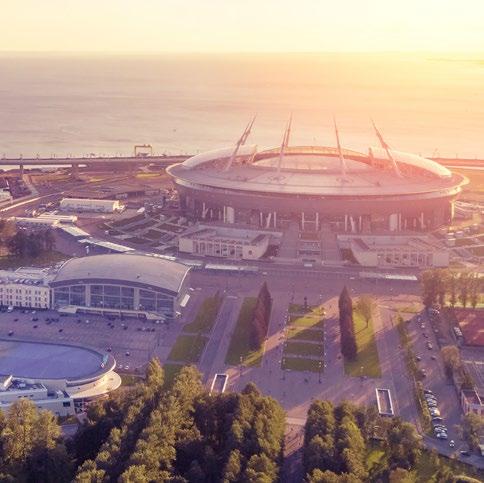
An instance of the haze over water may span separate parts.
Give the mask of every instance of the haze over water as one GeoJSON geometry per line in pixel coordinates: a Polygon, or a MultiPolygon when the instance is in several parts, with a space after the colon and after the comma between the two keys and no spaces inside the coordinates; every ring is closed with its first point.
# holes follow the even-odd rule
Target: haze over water
{"type": "Polygon", "coordinates": [[[335,145],[332,116],[336,115],[343,146],[367,151],[368,146],[378,144],[369,120],[373,118],[392,147],[429,156],[434,155],[484,158],[484,60],[469,57],[447,58],[441,55],[377,54],[272,54],[120,56],[2,55],[0,57],[0,156],[73,155],[131,153],[134,144],[151,143],[156,153],[191,153],[233,144],[252,115],[258,115],[250,140],[262,147],[280,145],[285,120],[293,113],[291,144],[335,145]]]}

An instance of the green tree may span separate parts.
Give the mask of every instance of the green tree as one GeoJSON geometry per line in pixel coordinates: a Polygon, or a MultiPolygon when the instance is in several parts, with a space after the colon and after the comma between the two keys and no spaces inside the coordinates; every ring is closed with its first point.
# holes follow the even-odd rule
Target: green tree
{"type": "Polygon", "coordinates": [[[230,483],[238,481],[240,477],[242,465],[240,452],[237,448],[231,451],[223,472],[223,483],[230,483]]]}
{"type": "Polygon", "coordinates": [[[441,355],[443,360],[445,370],[448,377],[451,378],[456,370],[460,369],[461,365],[460,355],[459,351],[457,347],[452,345],[442,347],[441,351],[441,355]]]}
{"type": "Polygon", "coordinates": [[[390,461],[393,465],[408,469],[414,466],[421,453],[421,439],[416,430],[415,426],[410,423],[404,422],[396,418],[392,421],[388,430],[386,443],[390,461]]]}
{"type": "Polygon", "coordinates": [[[368,328],[369,322],[372,318],[375,312],[376,308],[376,304],[374,299],[369,295],[364,295],[359,296],[356,306],[356,310],[361,314],[364,319],[366,323],[366,327],[368,328]]]}
{"type": "Polygon", "coordinates": [[[478,273],[472,273],[469,277],[469,300],[471,305],[473,309],[475,309],[481,298],[483,291],[483,280],[478,273]]]}
{"type": "Polygon", "coordinates": [[[435,304],[436,304],[438,295],[439,285],[439,278],[438,271],[433,269],[424,271],[421,278],[422,288],[422,300],[425,307],[428,308],[435,304]]]}
{"type": "Polygon", "coordinates": [[[478,449],[480,438],[481,433],[484,432],[484,418],[474,413],[467,413],[462,419],[462,434],[464,439],[468,444],[470,448],[474,449],[478,449]]]}
{"type": "Polygon", "coordinates": [[[459,279],[459,293],[458,298],[463,307],[466,308],[469,300],[470,278],[469,272],[461,272],[459,279]]]}
{"type": "Polygon", "coordinates": [[[403,468],[396,468],[390,472],[389,477],[389,483],[414,483],[417,481],[414,475],[409,471],[403,468]]]}

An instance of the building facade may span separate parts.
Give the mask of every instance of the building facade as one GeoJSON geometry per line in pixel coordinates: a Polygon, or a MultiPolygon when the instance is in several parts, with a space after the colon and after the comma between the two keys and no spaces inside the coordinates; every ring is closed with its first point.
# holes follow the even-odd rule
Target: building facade
{"type": "Polygon", "coordinates": [[[453,217],[455,201],[467,180],[435,162],[412,154],[372,147],[368,154],[319,146],[294,146],[258,151],[256,146],[239,146],[235,149],[229,148],[200,154],[167,169],[179,194],[180,204],[188,217],[202,222],[215,221],[224,223],[285,230],[296,223],[301,231],[318,231],[325,228],[341,233],[367,233],[417,231],[427,231],[450,223],[453,217]]]}
{"type": "Polygon", "coordinates": [[[67,261],[59,270],[50,284],[52,291],[52,308],[65,311],[132,316],[140,316],[152,319],[175,317],[180,309],[179,305],[189,268],[182,264],[173,261],[141,255],[129,254],[112,254],[108,255],[96,255],[67,261]]]}
{"type": "Polygon", "coordinates": [[[119,200],[92,199],[76,198],[63,198],[60,203],[60,208],[62,211],[77,212],[90,212],[113,213],[122,211],[124,207],[119,200]]]}
{"type": "Polygon", "coordinates": [[[48,273],[42,270],[31,269],[30,271],[21,270],[15,271],[0,270],[0,305],[15,307],[45,309],[50,308],[50,288],[49,284],[51,277],[48,273]]]}
{"type": "Polygon", "coordinates": [[[219,227],[200,225],[185,232],[178,238],[180,252],[188,253],[200,256],[208,256],[232,259],[255,260],[259,259],[266,253],[269,246],[270,236],[264,233],[255,232],[251,230],[237,229],[236,228],[230,229],[219,227]]]}

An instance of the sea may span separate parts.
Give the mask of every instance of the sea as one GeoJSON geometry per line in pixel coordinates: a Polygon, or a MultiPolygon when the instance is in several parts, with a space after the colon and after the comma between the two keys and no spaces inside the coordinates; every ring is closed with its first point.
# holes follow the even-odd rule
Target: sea
{"type": "Polygon", "coordinates": [[[285,124],[291,113],[293,120],[290,144],[336,145],[333,118],[337,122],[342,145],[347,148],[365,151],[378,142],[371,124],[374,120],[391,148],[431,156],[484,159],[484,56],[449,56],[438,54],[169,54],[151,55],[49,54],[0,54],[0,157],[34,157],[132,154],[135,144],[151,144],[155,154],[189,154],[231,145],[236,142],[251,117],[257,116],[249,141],[261,147],[280,146],[285,124]]]}

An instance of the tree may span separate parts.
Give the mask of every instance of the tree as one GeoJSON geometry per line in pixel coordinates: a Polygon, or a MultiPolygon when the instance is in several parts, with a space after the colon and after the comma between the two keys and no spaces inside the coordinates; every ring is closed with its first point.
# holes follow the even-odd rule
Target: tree
{"type": "Polygon", "coordinates": [[[484,430],[484,418],[474,413],[468,413],[463,417],[462,422],[462,434],[464,439],[468,444],[470,448],[474,449],[478,449],[481,434],[484,430]]]}
{"type": "Polygon", "coordinates": [[[354,333],[353,312],[353,308],[352,301],[346,286],[345,286],[340,295],[338,303],[339,306],[341,350],[344,357],[349,360],[355,360],[357,355],[357,347],[354,333]]]}
{"type": "Polygon", "coordinates": [[[438,280],[439,276],[437,270],[426,270],[422,275],[421,281],[422,283],[422,298],[424,306],[428,308],[434,305],[437,301],[438,292],[439,288],[439,282],[438,280]]]}
{"type": "Polygon", "coordinates": [[[449,275],[449,279],[448,283],[449,289],[449,302],[452,308],[454,308],[457,302],[458,292],[458,275],[455,271],[451,271],[449,275]]]}
{"type": "Polygon", "coordinates": [[[264,282],[259,292],[254,310],[253,316],[251,322],[251,327],[250,342],[252,350],[256,350],[260,348],[267,334],[269,324],[271,308],[272,303],[270,294],[266,283],[264,282]]]}
{"type": "Polygon", "coordinates": [[[403,468],[397,468],[393,470],[392,470],[389,475],[389,483],[413,483],[417,480],[416,479],[413,474],[409,471],[403,468]]]}
{"type": "Polygon", "coordinates": [[[374,298],[369,295],[361,295],[358,300],[356,306],[356,310],[361,314],[364,319],[366,323],[366,327],[368,328],[369,322],[373,316],[376,309],[376,304],[374,298]]]}
{"type": "Polygon", "coordinates": [[[475,309],[478,303],[483,292],[483,283],[482,279],[478,273],[471,273],[469,279],[469,295],[470,303],[473,309],[475,309]]]}
{"type": "Polygon", "coordinates": [[[459,293],[458,298],[464,308],[466,308],[469,298],[470,279],[469,272],[461,272],[459,279],[459,293]]]}
{"type": "Polygon", "coordinates": [[[461,367],[460,355],[459,351],[457,347],[452,345],[442,347],[441,352],[445,370],[448,377],[451,378],[455,371],[461,367]]]}
{"type": "Polygon", "coordinates": [[[414,466],[421,452],[421,439],[417,432],[415,427],[411,423],[403,422],[396,417],[391,423],[387,433],[387,438],[386,442],[389,455],[390,462],[396,466],[402,467],[408,469],[414,466]]]}

